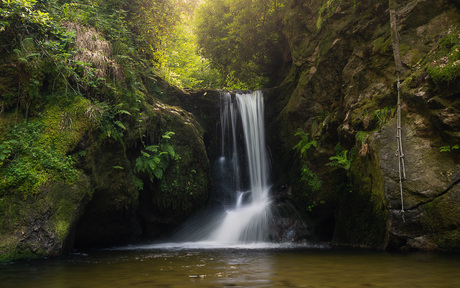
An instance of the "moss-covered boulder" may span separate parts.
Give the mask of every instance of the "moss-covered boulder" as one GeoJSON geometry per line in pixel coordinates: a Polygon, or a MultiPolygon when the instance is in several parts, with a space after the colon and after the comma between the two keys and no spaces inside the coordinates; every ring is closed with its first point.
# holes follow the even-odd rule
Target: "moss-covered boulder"
{"type": "Polygon", "coordinates": [[[90,103],[87,99],[76,97],[47,106],[41,117],[36,117],[26,120],[22,119],[21,115],[13,114],[2,115],[2,128],[0,134],[2,159],[0,163],[1,183],[0,204],[1,208],[0,239],[0,260],[11,260],[24,258],[58,256],[72,249],[75,233],[75,228],[93,192],[90,179],[80,170],[75,168],[74,163],[78,161],[82,155],[76,152],[77,146],[97,127],[85,114],[90,103]]]}
{"type": "Polygon", "coordinates": [[[76,245],[80,247],[90,247],[112,245],[126,242],[137,238],[141,236],[142,232],[137,221],[135,213],[138,206],[138,192],[134,180],[131,164],[127,157],[125,148],[123,143],[109,138],[101,141],[102,143],[94,143],[85,149],[84,168],[91,180],[91,185],[94,192],[91,200],[85,208],[85,212],[78,224],[76,228],[76,245]]]}
{"type": "Polygon", "coordinates": [[[150,237],[156,237],[164,235],[167,231],[181,223],[189,216],[207,206],[211,185],[209,160],[203,138],[204,130],[191,113],[177,106],[171,106],[154,99],[152,104],[147,106],[146,114],[148,117],[135,131],[144,137],[130,143],[128,147],[132,148],[132,153],[140,156],[139,151],[143,149],[141,139],[145,146],[162,144],[165,133],[172,132],[170,138],[166,140],[174,150],[174,156],[170,159],[162,176],[152,178],[144,174],[137,175],[143,183],[143,187],[139,195],[139,205],[138,214],[145,228],[145,233],[150,237]],[[168,225],[170,229],[165,229],[168,225]]]}
{"type": "Polygon", "coordinates": [[[75,183],[71,185],[60,183],[54,183],[42,189],[39,194],[24,200],[21,196],[15,195],[4,196],[0,200],[2,214],[0,240],[0,262],[29,258],[35,258],[56,257],[68,252],[73,248],[76,226],[92,194],[90,182],[87,177],[82,177],[75,183]]]}

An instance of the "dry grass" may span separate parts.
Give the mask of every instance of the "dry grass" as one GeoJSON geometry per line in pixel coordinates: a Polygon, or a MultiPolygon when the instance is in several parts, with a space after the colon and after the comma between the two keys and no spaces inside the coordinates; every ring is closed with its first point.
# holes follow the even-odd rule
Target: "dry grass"
{"type": "Polygon", "coordinates": [[[74,30],[76,34],[75,44],[78,52],[74,56],[74,60],[92,64],[92,66],[95,70],[95,77],[102,78],[113,77],[114,81],[118,81],[124,78],[120,65],[113,60],[112,50],[109,42],[102,39],[99,32],[92,28],[83,27],[82,25],[72,22],[67,22],[66,26],[68,30],[74,30]]]}

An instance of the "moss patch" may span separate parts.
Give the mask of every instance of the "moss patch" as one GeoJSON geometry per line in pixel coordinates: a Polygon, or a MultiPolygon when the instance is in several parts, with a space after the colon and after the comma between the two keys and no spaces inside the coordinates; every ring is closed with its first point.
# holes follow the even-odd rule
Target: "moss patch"
{"type": "Polygon", "coordinates": [[[356,158],[351,167],[352,182],[348,191],[343,191],[340,197],[342,208],[338,211],[336,229],[334,236],[334,241],[340,244],[344,243],[361,246],[377,247],[384,248],[386,244],[387,226],[388,213],[386,208],[383,187],[383,180],[378,168],[380,162],[371,155],[367,155],[369,156],[356,158]]]}
{"type": "Polygon", "coordinates": [[[460,190],[458,187],[454,186],[449,192],[437,198],[423,206],[425,212],[424,214],[423,221],[424,227],[432,238],[440,248],[451,250],[460,250],[460,190]]]}

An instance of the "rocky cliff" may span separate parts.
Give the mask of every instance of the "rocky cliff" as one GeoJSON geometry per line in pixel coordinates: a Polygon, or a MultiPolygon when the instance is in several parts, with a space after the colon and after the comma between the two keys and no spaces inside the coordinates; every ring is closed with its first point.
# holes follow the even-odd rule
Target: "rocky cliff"
{"type": "Polygon", "coordinates": [[[292,185],[292,197],[301,197],[317,224],[316,230],[320,239],[338,244],[400,249],[460,249],[460,184],[459,145],[460,141],[459,70],[460,31],[458,25],[460,21],[459,2],[443,0],[434,5],[431,0],[394,1],[401,62],[402,139],[406,173],[406,179],[402,181],[402,199],[400,194],[396,137],[397,81],[390,21],[389,1],[332,1],[312,0],[308,1],[290,1],[285,20],[285,35],[289,44],[285,57],[291,68],[282,85],[268,92],[269,117],[275,121],[270,121],[271,145],[276,164],[275,169],[280,185],[292,185]],[[322,184],[319,190],[299,180],[303,163],[297,152],[291,149],[301,140],[295,134],[299,127],[318,144],[309,150],[305,168],[314,174],[322,184]]]}
{"type": "MultiPolygon", "coordinates": [[[[107,137],[106,132],[96,125],[79,125],[94,120],[88,111],[96,108],[84,99],[81,107],[76,107],[75,103],[65,107],[48,107],[49,112],[34,121],[47,123],[46,129],[39,134],[39,143],[56,133],[50,141],[50,148],[60,143],[66,143],[64,153],[71,155],[75,166],[70,172],[75,174],[71,179],[52,178],[44,183],[38,183],[36,190],[28,189],[28,194],[20,194],[9,188],[2,192],[0,203],[2,216],[0,240],[0,260],[59,256],[75,247],[91,247],[106,246],[162,237],[181,223],[190,215],[206,206],[209,196],[211,182],[210,175],[210,166],[203,138],[204,130],[191,114],[179,107],[165,104],[153,96],[146,102],[143,121],[133,121],[127,114],[125,135],[121,138],[107,137]],[[149,151],[145,148],[162,145],[166,131],[170,136],[169,142],[174,151],[174,157],[162,171],[161,177],[153,177],[146,173],[136,173],[136,160],[149,151]],[[58,129],[53,120],[59,122],[64,116],[59,111],[74,111],[69,116],[71,125],[64,129],[58,129]]],[[[48,162],[57,160],[45,158],[45,168],[35,167],[40,175],[54,170],[48,162]]],[[[1,119],[6,123],[15,124],[14,115],[5,114],[1,119]]],[[[32,147],[31,154],[43,149],[32,147]]],[[[27,174],[28,170],[23,169],[17,173],[27,174]]],[[[32,133],[26,128],[23,133],[32,133]]],[[[3,185],[8,185],[6,177],[3,185]]],[[[28,150],[20,152],[28,154],[28,150]]],[[[33,160],[27,160],[31,165],[33,160]]],[[[25,175],[31,177],[36,174],[25,175]]]]}

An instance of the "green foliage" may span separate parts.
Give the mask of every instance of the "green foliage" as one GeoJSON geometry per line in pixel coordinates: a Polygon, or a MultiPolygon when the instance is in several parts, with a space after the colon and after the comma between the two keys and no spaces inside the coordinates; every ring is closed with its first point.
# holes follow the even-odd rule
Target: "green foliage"
{"type": "Polygon", "coordinates": [[[310,170],[306,164],[304,164],[301,169],[301,181],[302,181],[308,185],[312,192],[318,191],[321,188],[322,182],[315,173],[310,170]]]}
{"type": "Polygon", "coordinates": [[[126,110],[121,109],[125,104],[121,103],[112,107],[108,104],[104,102],[95,102],[95,105],[91,108],[95,110],[94,114],[100,122],[100,127],[103,137],[112,138],[116,140],[121,141],[124,131],[127,129],[121,120],[121,116],[126,115],[131,116],[131,113],[126,110]]]}
{"type": "Polygon", "coordinates": [[[301,159],[306,160],[307,158],[307,151],[313,147],[317,148],[317,142],[314,138],[310,140],[309,133],[305,133],[300,127],[294,136],[300,136],[301,140],[294,146],[294,149],[298,151],[301,159]]]}
{"type": "Polygon", "coordinates": [[[3,5],[0,9],[4,25],[0,30],[0,37],[7,40],[1,43],[1,48],[15,56],[17,71],[15,87],[18,87],[17,98],[10,97],[4,104],[8,108],[14,107],[22,109],[27,118],[30,111],[37,111],[44,102],[44,94],[52,93],[63,88],[70,89],[76,94],[80,94],[80,88],[87,90],[89,86],[94,86],[95,77],[91,64],[73,59],[76,52],[72,50],[75,42],[75,31],[69,31],[61,25],[58,19],[59,15],[54,14],[56,19],[51,18],[51,14],[56,12],[57,1],[50,1],[47,6],[35,1],[2,1],[3,5]],[[46,80],[52,84],[49,91],[45,93],[43,84],[46,80]]]}
{"type": "Polygon", "coordinates": [[[364,143],[366,140],[368,136],[368,135],[369,134],[364,131],[358,131],[357,133],[356,131],[355,137],[356,141],[360,143],[364,143]]]}
{"type": "Polygon", "coordinates": [[[29,30],[37,30],[41,32],[46,32],[51,25],[49,13],[43,12],[39,9],[37,0],[2,0],[0,10],[0,32],[9,32],[20,33],[29,30]]]}
{"type": "Polygon", "coordinates": [[[12,127],[6,135],[7,141],[3,141],[0,146],[0,177],[2,180],[0,183],[0,195],[8,193],[21,193],[26,197],[36,194],[42,186],[51,181],[65,181],[70,183],[75,180],[78,175],[77,170],[73,167],[74,159],[70,156],[63,155],[51,144],[44,139],[45,127],[42,122],[24,122],[12,127]]]}
{"type": "Polygon", "coordinates": [[[284,1],[271,0],[267,1],[236,0],[207,0],[200,6],[197,16],[198,21],[197,28],[198,45],[204,58],[210,59],[213,67],[220,71],[223,77],[223,84],[230,88],[244,86],[248,89],[262,88],[268,85],[270,81],[274,81],[282,59],[281,44],[284,40],[281,30],[282,12],[284,8],[284,1]]]}
{"type": "Polygon", "coordinates": [[[380,131],[381,129],[386,122],[390,119],[393,112],[393,109],[390,107],[383,107],[385,108],[375,110],[374,114],[377,119],[378,127],[380,131]]]}
{"type": "Polygon", "coordinates": [[[348,171],[350,169],[352,161],[354,156],[354,152],[353,150],[349,153],[348,149],[347,151],[341,148],[340,143],[336,146],[336,155],[329,158],[330,162],[326,164],[327,166],[338,167],[344,169],[348,171]]]}
{"type": "Polygon", "coordinates": [[[348,150],[344,150],[333,156],[328,159],[332,161],[332,162],[326,164],[326,165],[331,166],[338,167],[342,168],[346,170],[349,170],[351,165],[351,157],[349,157],[348,152],[348,150]]]}
{"type": "Polygon", "coordinates": [[[292,148],[299,153],[300,158],[303,163],[301,170],[301,181],[305,183],[310,191],[314,192],[319,190],[322,184],[321,180],[317,176],[317,175],[308,168],[307,161],[307,152],[312,148],[317,147],[317,143],[315,139],[310,139],[309,134],[304,132],[300,127],[295,135],[298,136],[302,139],[292,148]]]}
{"type": "Polygon", "coordinates": [[[136,175],[136,185],[139,190],[143,190],[143,184],[142,180],[138,177],[143,174],[149,177],[149,181],[153,182],[155,178],[161,180],[165,171],[169,166],[171,161],[177,161],[180,159],[179,155],[175,153],[174,147],[168,141],[174,133],[174,132],[169,131],[162,135],[162,139],[158,145],[153,145],[145,147],[145,149],[141,151],[141,155],[136,159],[134,170],[134,174],[136,175]]]}
{"type": "Polygon", "coordinates": [[[460,149],[460,145],[455,145],[453,146],[444,146],[440,147],[440,152],[449,152],[460,149]]]}
{"type": "Polygon", "coordinates": [[[163,49],[162,44],[166,38],[173,29],[175,24],[179,21],[180,13],[180,8],[186,1],[174,0],[153,1],[149,0],[134,0],[119,3],[114,5],[118,5],[122,4],[122,8],[128,12],[127,15],[128,24],[131,30],[135,32],[135,45],[140,53],[160,66],[161,63],[161,50],[163,49]]]}
{"type": "Polygon", "coordinates": [[[438,46],[435,52],[435,60],[428,64],[427,71],[432,79],[436,84],[440,85],[458,80],[460,76],[460,28],[451,28],[446,36],[439,41],[438,46]]]}
{"type": "Polygon", "coordinates": [[[198,54],[198,47],[196,37],[190,23],[192,18],[186,15],[182,15],[182,21],[170,35],[166,39],[165,49],[163,53],[161,69],[165,79],[170,83],[182,88],[192,88],[207,87],[220,88],[220,76],[218,71],[212,68],[209,61],[198,54]]]}

